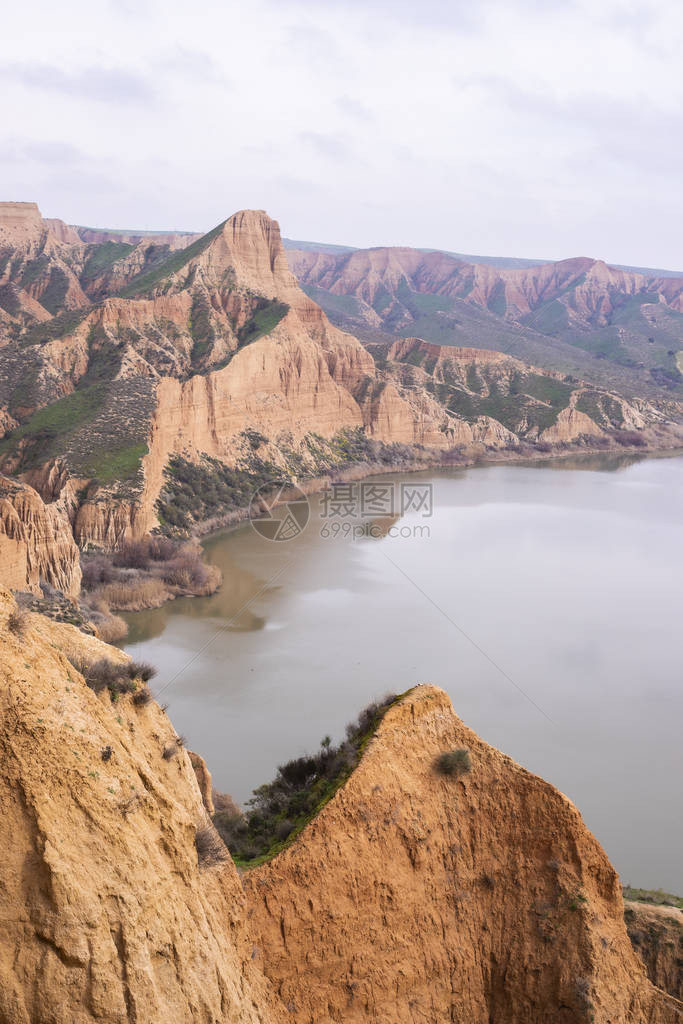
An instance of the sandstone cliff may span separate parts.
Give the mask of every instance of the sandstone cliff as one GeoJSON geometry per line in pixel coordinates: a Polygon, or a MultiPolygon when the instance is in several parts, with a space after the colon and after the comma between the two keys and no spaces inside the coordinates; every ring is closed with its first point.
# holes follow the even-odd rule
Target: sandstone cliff
{"type": "Polygon", "coordinates": [[[5,842],[0,877],[0,1023],[9,1024],[85,1024],[89,1022],[163,1024],[232,1022],[270,1024],[272,1000],[258,968],[252,965],[245,898],[231,860],[199,869],[195,835],[208,821],[190,759],[182,749],[166,760],[161,754],[174,740],[174,730],[155,703],[137,707],[127,695],[113,704],[108,694],[97,697],[65,658],[65,653],[89,660],[127,657],[73,628],[32,615],[24,636],[17,636],[6,628],[13,602],[4,591],[0,595],[0,638],[3,654],[0,670],[0,798],[5,842]]]}
{"type": "MultiPolygon", "coordinates": [[[[5,345],[0,350],[0,422],[6,434],[0,452],[0,470],[35,487],[44,503],[66,509],[77,545],[111,548],[158,527],[157,505],[174,455],[200,463],[206,457],[248,473],[256,465],[302,479],[320,474],[311,449],[357,429],[374,442],[410,446],[424,460],[454,450],[477,453],[527,445],[614,444],[613,433],[640,431],[640,444],[671,445],[683,410],[677,403],[625,399],[617,392],[591,387],[565,375],[547,372],[501,354],[473,347],[444,348],[410,337],[372,353],[353,336],[333,326],[317,304],[301,290],[288,265],[277,224],[262,211],[241,211],[203,236],[87,240],[91,235],[42,218],[35,204],[0,204],[0,224],[6,244],[0,264],[0,304],[4,310],[5,345]]],[[[398,289],[408,256],[371,259],[378,282],[391,280],[398,289]]],[[[563,282],[582,268],[555,269],[563,282]]],[[[531,296],[531,284],[520,278],[518,293],[531,296]]],[[[534,286],[539,293],[552,285],[538,280],[534,286]]]]}
{"type": "Polygon", "coordinates": [[[649,977],[653,984],[683,1001],[683,911],[675,907],[657,906],[628,900],[625,901],[627,930],[633,946],[643,961],[649,977]]]}
{"type": "Polygon", "coordinates": [[[260,963],[295,1021],[307,1024],[323,1020],[350,1022],[466,1021],[470,1024],[556,1024],[575,1021],[628,1022],[681,1021],[682,1006],[650,985],[626,935],[619,880],[598,843],[587,830],[574,806],[560,793],[484,743],[456,717],[445,693],[432,687],[418,687],[388,713],[351,779],[289,849],[247,876],[247,892],[259,933],[260,963]],[[442,751],[465,747],[471,754],[472,770],[458,779],[439,777],[433,762],[442,751]]]}
{"type": "Polygon", "coordinates": [[[4,586],[17,590],[27,590],[39,595],[41,580],[70,596],[77,596],[80,590],[81,574],[78,548],[74,539],[70,521],[63,507],[57,504],[45,504],[38,493],[32,488],[0,475],[0,579],[4,586]]]}
{"type": "Polygon", "coordinates": [[[681,1004],[653,987],[627,939],[617,876],[575,809],[561,794],[479,740],[454,714],[445,693],[421,686],[388,712],[353,776],[289,849],[246,876],[244,889],[226,850],[213,847],[204,804],[211,784],[205,766],[180,748],[170,723],[157,705],[91,691],[71,662],[126,661],[126,655],[73,628],[32,614],[18,626],[8,618],[15,606],[9,594],[0,591],[0,794],[6,854],[0,866],[0,1024],[61,1024],[103,1022],[283,1024],[288,1021],[400,1022],[466,1020],[470,1024],[594,1021],[600,1024],[681,1024],[681,1004]],[[471,750],[472,770],[459,780],[439,777],[432,768],[435,755],[455,745],[471,750]]]}

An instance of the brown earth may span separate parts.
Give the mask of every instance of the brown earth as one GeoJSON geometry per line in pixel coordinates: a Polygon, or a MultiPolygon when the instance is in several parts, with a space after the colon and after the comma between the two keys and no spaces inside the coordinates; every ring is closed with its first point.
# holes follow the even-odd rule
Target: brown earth
{"type": "Polygon", "coordinates": [[[478,739],[455,715],[445,693],[420,686],[389,711],[351,779],[288,849],[242,879],[212,833],[203,801],[211,789],[207,768],[178,746],[172,725],[154,702],[136,705],[130,696],[95,695],[66,658],[126,660],[126,655],[72,628],[31,614],[21,636],[7,623],[14,601],[0,593],[0,756],[5,858],[0,866],[0,1023],[53,1024],[138,1021],[147,1024],[307,1021],[382,1022],[467,1020],[469,1024],[595,1021],[599,1024],[680,1023],[682,1004],[652,986],[626,935],[618,878],[574,807],[557,791],[478,739]],[[440,777],[433,769],[435,755],[456,746],[471,751],[472,771],[458,779],[440,777]]]}
{"type": "Polygon", "coordinates": [[[683,911],[675,907],[659,906],[627,900],[625,904],[625,914],[628,933],[632,943],[645,965],[648,976],[653,984],[679,999],[683,1001],[683,911]]]}

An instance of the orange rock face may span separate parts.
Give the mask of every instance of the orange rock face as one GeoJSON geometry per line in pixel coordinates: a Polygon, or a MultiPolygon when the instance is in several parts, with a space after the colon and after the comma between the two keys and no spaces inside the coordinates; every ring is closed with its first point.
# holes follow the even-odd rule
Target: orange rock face
{"type": "Polygon", "coordinates": [[[514,1024],[680,1024],[682,1005],[651,985],[627,938],[617,876],[569,800],[480,740],[459,721],[443,691],[420,686],[389,711],[351,778],[289,849],[241,879],[208,822],[210,777],[204,763],[178,746],[172,725],[155,702],[136,705],[129,695],[95,694],[68,660],[127,662],[127,655],[71,627],[31,613],[20,636],[8,623],[15,602],[0,590],[0,796],[5,853],[0,864],[0,1023],[5,1024],[126,1024],[283,1024],[287,1021],[398,1024],[415,1021],[514,1024]],[[469,749],[472,769],[458,778],[435,774],[434,757],[454,747],[469,749]]]}
{"type": "Polygon", "coordinates": [[[63,508],[58,504],[45,504],[38,493],[27,485],[23,485],[0,475],[0,578],[4,585],[16,590],[28,590],[39,595],[41,579],[69,596],[76,596],[80,589],[81,573],[78,548],[74,540],[70,522],[63,508]]]}
{"type": "Polygon", "coordinates": [[[650,985],[627,937],[618,877],[573,805],[560,793],[484,743],[456,717],[445,693],[432,687],[419,687],[388,712],[352,778],[291,847],[247,876],[247,895],[254,912],[263,969],[296,1022],[365,1022],[466,1021],[470,1024],[557,1024],[573,1022],[681,1022],[681,1005],[650,985]],[[439,753],[456,748],[469,750],[472,770],[457,778],[439,776],[433,765],[439,753]]]}

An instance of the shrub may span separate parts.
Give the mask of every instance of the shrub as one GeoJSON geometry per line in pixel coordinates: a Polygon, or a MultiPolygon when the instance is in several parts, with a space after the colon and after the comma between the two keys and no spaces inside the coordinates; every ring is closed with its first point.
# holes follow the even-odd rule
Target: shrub
{"type": "Polygon", "coordinates": [[[113,699],[117,699],[120,694],[133,692],[134,686],[128,675],[126,663],[118,664],[107,659],[100,659],[92,663],[86,663],[82,659],[70,657],[71,664],[80,672],[89,688],[98,693],[108,689],[113,699]]]}
{"type": "Polygon", "coordinates": [[[139,707],[146,705],[152,701],[152,696],[149,690],[145,687],[140,689],[134,693],[132,700],[133,704],[139,707]]]}
{"type": "Polygon", "coordinates": [[[435,761],[436,770],[441,774],[447,776],[459,776],[468,772],[471,770],[471,758],[468,750],[464,748],[460,748],[440,754],[435,761]]]}
{"type": "Polygon", "coordinates": [[[113,753],[113,749],[109,744],[102,749],[101,753],[101,757],[104,762],[108,762],[111,758],[113,753]]]}
{"type": "Polygon", "coordinates": [[[127,580],[119,580],[103,586],[94,592],[97,598],[116,610],[137,611],[153,607],[157,607],[167,598],[167,591],[162,581],[156,578],[140,578],[134,577],[127,580]]]}
{"type": "Polygon", "coordinates": [[[128,632],[128,627],[126,623],[120,616],[114,615],[98,616],[94,624],[97,629],[97,634],[99,638],[106,643],[114,643],[124,639],[128,632]]]}
{"type": "Polygon", "coordinates": [[[115,575],[110,559],[103,555],[96,555],[94,556],[83,556],[81,561],[82,575],[82,588],[85,590],[92,590],[96,587],[114,581],[115,575]]]}
{"type": "Polygon", "coordinates": [[[7,627],[12,634],[19,637],[23,637],[27,631],[29,621],[27,612],[22,609],[18,608],[11,612],[7,621],[7,627]]]}
{"type": "Polygon", "coordinates": [[[140,679],[146,683],[155,676],[157,671],[155,667],[147,663],[134,661],[130,661],[126,667],[128,674],[131,679],[140,679]]]}
{"type": "Polygon", "coordinates": [[[387,710],[397,697],[389,693],[382,701],[370,703],[359,715],[357,720],[346,726],[346,739],[336,747],[326,735],[317,753],[298,757],[278,767],[275,779],[257,788],[247,804],[248,812],[243,815],[232,801],[217,802],[213,822],[234,857],[241,862],[273,854],[291,837],[297,834],[332,796],[348,777],[360,758],[367,742],[373,735],[387,710]]]}
{"type": "Polygon", "coordinates": [[[126,541],[121,544],[113,556],[113,565],[129,568],[144,569],[149,568],[151,559],[150,550],[150,542],[147,538],[136,541],[126,541]]]}
{"type": "Polygon", "coordinates": [[[622,446],[627,446],[644,447],[647,443],[642,434],[636,431],[621,430],[614,433],[615,440],[622,446]]]}
{"type": "Polygon", "coordinates": [[[170,760],[177,755],[179,749],[176,743],[174,742],[165,746],[162,752],[162,756],[164,760],[170,760]]]}
{"type": "Polygon", "coordinates": [[[215,828],[209,825],[202,825],[197,828],[195,834],[195,844],[199,868],[208,867],[226,860],[227,856],[226,848],[215,828]]]}

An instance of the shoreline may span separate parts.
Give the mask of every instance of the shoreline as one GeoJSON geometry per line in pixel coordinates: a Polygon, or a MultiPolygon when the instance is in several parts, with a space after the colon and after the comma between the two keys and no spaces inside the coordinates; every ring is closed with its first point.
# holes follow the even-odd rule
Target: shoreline
{"type": "MultiPolygon", "coordinates": [[[[608,446],[566,444],[549,452],[540,451],[532,446],[501,450],[485,449],[455,452],[448,456],[440,452],[397,465],[382,463],[359,463],[319,476],[293,483],[307,496],[321,493],[334,484],[358,481],[377,476],[418,474],[438,470],[465,470],[480,466],[531,465],[599,456],[614,457],[665,458],[683,454],[683,436],[678,436],[668,445],[622,445],[615,443],[608,446]]],[[[207,573],[213,573],[215,567],[206,562],[202,539],[237,530],[249,520],[250,506],[244,506],[207,520],[196,522],[184,542],[178,537],[179,543],[196,544],[200,550],[201,564],[207,573]]],[[[206,597],[220,589],[222,581],[214,580],[214,587],[208,592],[194,592],[189,588],[167,591],[166,597],[158,593],[148,603],[141,598],[135,608],[111,608],[111,614],[116,619],[121,611],[133,614],[159,607],[177,597],[206,597]]],[[[88,591],[83,590],[77,599],[78,607],[88,605],[88,591]]],[[[127,632],[113,642],[124,645],[127,632]]],[[[113,560],[114,552],[99,556],[113,560]]]]}

